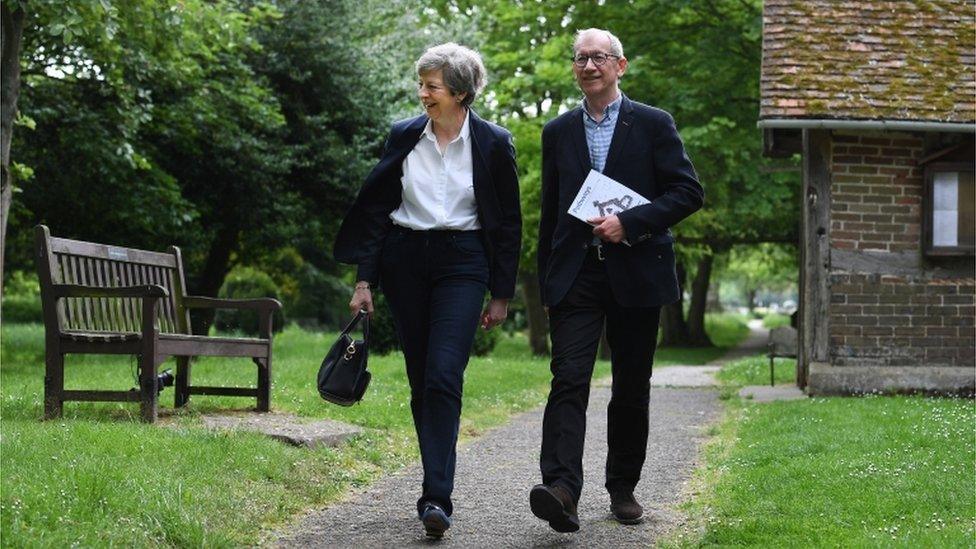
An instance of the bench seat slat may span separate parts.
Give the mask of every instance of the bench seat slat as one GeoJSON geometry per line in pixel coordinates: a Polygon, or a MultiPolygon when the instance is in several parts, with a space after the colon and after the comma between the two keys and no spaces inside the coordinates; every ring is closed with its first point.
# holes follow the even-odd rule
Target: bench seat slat
{"type": "Polygon", "coordinates": [[[177,334],[160,334],[158,342],[158,353],[176,356],[214,356],[267,358],[270,346],[268,340],[255,338],[232,338],[177,334]]]}
{"type": "Polygon", "coordinates": [[[78,342],[102,342],[106,343],[113,342],[137,341],[142,338],[140,333],[130,332],[116,332],[94,331],[79,331],[71,330],[62,332],[63,337],[78,342]]]}

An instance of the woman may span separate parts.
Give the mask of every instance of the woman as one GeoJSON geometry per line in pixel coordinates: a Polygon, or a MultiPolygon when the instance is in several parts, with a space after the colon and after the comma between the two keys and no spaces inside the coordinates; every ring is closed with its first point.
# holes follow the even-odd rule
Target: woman
{"type": "Polygon", "coordinates": [[[485,84],[486,72],[479,54],[452,42],[427,49],[416,63],[419,98],[425,113],[393,124],[382,157],[366,179],[337,236],[334,251],[337,261],[358,265],[357,280],[349,308],[373,313],[372,290],[381,282],[395,322],[411,389],[411,409],[422,456],[424,477],[417,510],[429,537],[441,537],[450,526],[463,375],[478,326],[488,330],[505,320],[509,300],[514,294],[521,235],[518,182],[511,133],[478,117],[469,107],[485,84]],[[492,297],[481,312],[486,290],[492,297]]]}

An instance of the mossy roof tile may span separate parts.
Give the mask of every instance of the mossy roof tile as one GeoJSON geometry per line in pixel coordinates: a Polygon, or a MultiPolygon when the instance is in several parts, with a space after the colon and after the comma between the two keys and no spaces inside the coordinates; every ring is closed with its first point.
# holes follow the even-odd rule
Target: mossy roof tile
{"type": "Polygon", "coordinates": [[[965,123],[975,122],[974,95],[976,91],[976,0],[882,0],[869,2],[833,0],[765,0],[760,119],[795,118],[902,120],[965,123]]]}

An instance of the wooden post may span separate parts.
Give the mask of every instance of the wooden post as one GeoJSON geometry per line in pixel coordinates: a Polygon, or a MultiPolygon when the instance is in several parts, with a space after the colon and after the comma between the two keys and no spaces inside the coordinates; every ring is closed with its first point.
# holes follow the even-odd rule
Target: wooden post
{"type": "Polygon", "coordinates": [[[831,133],[826,130],[805,130],[803,132],[803,197],[801,237],[800,319],[797,383],[802,389],[806,386],[809,367],[812,362],[827,362],[829,355],[828,320],[830,256],[829,241],[830,219],[830,191],[831,133]]]}
{"type": "Polygon", "coordinates": [[[259,330],[262,338],[267,338],[268,342],[268,354],[266,358],[254,358],[253,360],[258,367],[257,390],[257,411],[262,412],[266,412],[270,411],[271,376],[272,356],[273,324],[274,310],[259,310],[259,330]]]}
{"type": "Polygon", "coordinates": [[[157,417],[158,409],[158,398],[156,374],[156,367],[159,363],[156,354],[159,330],[156,325],[158,297],[143,297],[142,306],[142,328],[141,351],[139,358],[139,369],[141,412],[142,420],[148,423],[154,423],[157,417]]]}
{"type": "MultiPolygon", "coordinates": [[[[192,334],[188,309],[185,307],[184,300],[187,294],[181,251],[177,246],[170,246],[168,250],[176,258],[176,268],[173,283],[172,299],[175,307],[175,316],[177,332],[184,334],[192,334]]],[[[190,382],[192,357],[184,356],[176,357],[177,367],[174,403],[175,407],[184,407],[190,399],[190,382]]]]}

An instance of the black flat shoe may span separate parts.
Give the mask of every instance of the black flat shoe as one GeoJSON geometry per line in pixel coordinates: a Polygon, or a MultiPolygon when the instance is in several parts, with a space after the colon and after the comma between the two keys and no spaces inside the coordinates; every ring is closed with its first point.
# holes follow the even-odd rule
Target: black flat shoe
{"type": "Polygon", "coordinates": [[[421,521],[425,528],[427,537],[438,539],[442,538],[451,525],[451,519],[441,507],[432,503],[426,503],[420,517],[421,521]]]}
{"type": "Polygon", "coordinates": [[[566,533],[578,531],[580,526],[575,503],[570,493],[560,486],[548,486],[544,484],[540,484],[533,487],[530,493],[530,506],[533,514],[539,518],[548,522],[551,528],[557,532],[566,533]]]}

